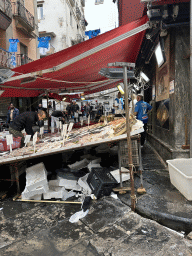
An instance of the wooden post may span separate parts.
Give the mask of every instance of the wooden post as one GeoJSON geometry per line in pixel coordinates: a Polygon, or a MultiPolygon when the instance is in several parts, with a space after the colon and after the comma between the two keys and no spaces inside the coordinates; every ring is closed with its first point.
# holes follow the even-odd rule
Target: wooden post
{"type": "Polygon", "coordinates": [[[125,91],[125,103],[126,121],[126,125],[127,137],[128,155],[129,169],[130,173],[131,191],[131,207],[132,211],[135,211],[135,202],[136,204],[135,195],[134,183],[133,168],[132,153],[132,149],[130,133],[129,115],[129,110],[128,97],[128,93],[127,76],[127,67],[125,64],[123,67],[124,89],[125,91]]]}

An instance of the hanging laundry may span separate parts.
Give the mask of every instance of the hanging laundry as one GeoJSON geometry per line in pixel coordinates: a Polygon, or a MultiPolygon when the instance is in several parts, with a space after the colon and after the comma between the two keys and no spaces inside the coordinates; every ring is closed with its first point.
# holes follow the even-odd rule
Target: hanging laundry
{"type": "Polygon", "coordinates": [[[38,37],[39,45],[38,43],[38,48],[42,47],[43,48],[47,48],[48,50],[49,46],[49,42],[51,39],[51,37],[49,36],[45,37],[38,37]]]}
{"type": "Polygon", "coordinates": [[[16,66],[16,57],[14,52],[11,56],[10,63],[11,66],[15,68],[16,66]]]}
{"type": "Polygon", "coordinates": [[[99,30],[101,29],[96,29],[98,30],[93,30],[85,31],[85,35],[90,37],[88,38],[90,39],[97,36],[101,31],[99,30]]]}
{"type": "Polygon", "coordinates": [[[9,52],[17,52],[17,43],[20,41],[17,39],[9,39],[10,46],[9,47],[9,52]]]}
{"type": "Polygon", "coordinates": [[[48,48],[39,47],[40,56],[41,55],[46,55],[48,51],[49,53],[50,50],[50,42],[48,48]]]}

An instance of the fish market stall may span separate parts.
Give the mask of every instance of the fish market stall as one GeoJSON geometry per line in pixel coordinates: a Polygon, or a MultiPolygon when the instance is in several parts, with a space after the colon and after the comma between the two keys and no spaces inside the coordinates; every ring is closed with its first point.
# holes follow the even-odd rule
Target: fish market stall
{"type": "MultiPolygon", "coordinates": [[[[24,146],[26,147],[16,149],[11,152],[8,151],[0,153],[0,165],[8,164],[12,165],[16,169],[15,174],[16,178],[16,182],[19,183],[19,173],[17,166],[20,163],[27,160],[35,158],[39,158],[55,154],[63,153],[74,150],[73,151],[87,147],[91,147],[107,143],[119,142],[127,139],[125,117],[117,120],[106,123],[99,123],[88,127],[84,127],[77,129],[73,129],[67,134],[65,138],[63,137],[62,130],[57,133],[53,134],[44,134],[41,139],[39,143],[35,144],[35,148],[33,145],[24,146]]],[[[136,120],[134,116],[130,116],[131,132],[131,136],[133,136],[142,132],[143,132],[143,125],[141,121],[136,120]]],[[[19,193],[19,184],[18,184],[17,188],[19,193]]]]}

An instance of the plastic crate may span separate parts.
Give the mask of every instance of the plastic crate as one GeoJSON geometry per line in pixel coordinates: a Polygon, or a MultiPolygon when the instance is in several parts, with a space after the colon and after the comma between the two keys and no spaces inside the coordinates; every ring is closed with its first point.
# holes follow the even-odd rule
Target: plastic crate
{"type": "Polygon", "coordinates": [[[170,178],[171,183],[184,195],[186,199],[192,201],[192,158],[185,159],[181,158],[179,159],[167,160],[166,162],[168,163],[168,167],[170,178]]]}
{"type": "MultiPolygon", "coordinates": [[[[123,140],[125,141],[120,141],[120,148],[121,162],[121,166],[123,167],[127,167],[129,166],[128,159],[128,151],[127,140],[123,140]]],[[[132,148],[132,157],[133,163],[135,166],[139,166],[140,162],[139,164],[139,156],[138,145],[138,141],[136,140],[131,140],[132,148]]]]}
{"type": "MultiPolygon", "coordinates": [[[[8,151],[10,150],[10,146],[8,145],[7,144],[6,139],[0,139],[0,151],[8,151]]],[[[16,137],[18,138],[13,137],[13,140],[12,149],[20,148],[21,144],[21,137],[16,137]]]]}
{"type": "Polygon", "coordinates": [[[106,171],[102,168],[92,168],[92,170],[87,179],[87,182],[91,189],[94,195],[98,198],[99,198],[102,196],[109,196],[113,188],[117,186],[118,184],[114,177],[108,172],[104,172],[106,171]]]}

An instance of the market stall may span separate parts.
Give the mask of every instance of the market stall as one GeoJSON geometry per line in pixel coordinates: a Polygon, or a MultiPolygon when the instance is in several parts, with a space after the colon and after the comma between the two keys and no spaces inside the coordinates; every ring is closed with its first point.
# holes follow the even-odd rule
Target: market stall
{"type": "MultiPolygon", "coordinates": [[[[16,149],[11,152],[7,151],[0,153],[0,165],[10,165],[14,174],[15,172],[15,179],[14,179],[17,183],[17,187],[18,193],[20,192],[19,183],[19,166],[24,162],[30,159],[39,158],[46,156],[73,151],[84,148],[92,147],[103,144],[116,142],[125,141],[127,137],[125,123],[125,119],[123,118],[105,124],[103,123],[99,123],[88,127],[84,127],[77,129],[72,130],[69,134],[66,134],[66,137],[61,136],[61,132],[53,134],[44,134],[41,139],[40,143],[33,145],[29,145],[25,147],[16,149]]],[[[133,118],[132,117],[131,124],[131,135],[132,137],[137,134],[143,132],[143,126],[140,122],[133,118]]],[[[1,139],[0,144],[3,143],[1,139]]]]}

